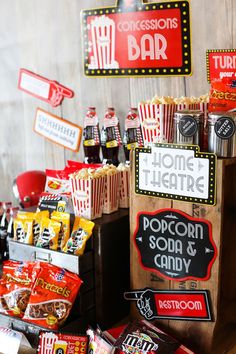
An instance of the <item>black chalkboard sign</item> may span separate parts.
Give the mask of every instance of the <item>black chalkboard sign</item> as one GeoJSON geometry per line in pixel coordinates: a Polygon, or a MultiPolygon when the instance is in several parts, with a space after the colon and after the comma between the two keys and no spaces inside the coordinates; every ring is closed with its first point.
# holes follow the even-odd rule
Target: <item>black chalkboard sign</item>
{"type": "Polygon", "coordinates": [[[215,128],[215,132],[218,137],[222,139],[229,139],[234,135],[235,131],[235,124],[232,118],[225,116],[221,116],[223,117],[218,118],[214,127],[215,128]]]}
{"type": "Polygon", "coordinates": [[[181,280],[193,279],[204,280],[209,279],[212,265],[216,257],[216,247],[212,238],[212,227],[209,221],[201,219],[194,218],[186,214],[179,210],[169,209],[162,209],[152,213],[144,212],[139,213],[137,219],[137,228],[134,235],[134,241],[138,251],[140,264],[145,269],[156,272],[160,275],[168,279],[181,280]]]}
{"type": "Polygon", "coordinates": [[[198,127],[197,126],[197,122],[193,117],[189,115],[186,115],[182,117],[179,122],[179,130],[181,134],[185,137],[190,137],[194,136],[197,131],[198,127]]]}

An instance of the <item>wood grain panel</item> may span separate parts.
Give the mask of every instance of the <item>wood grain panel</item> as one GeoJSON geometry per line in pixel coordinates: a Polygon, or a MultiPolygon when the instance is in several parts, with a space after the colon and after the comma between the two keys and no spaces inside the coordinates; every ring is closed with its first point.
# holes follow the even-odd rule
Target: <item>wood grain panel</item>
{"type": "Polygon", "coordinates": [[[83,159],[83,149],[78,153],[73,153],[58,146],[33,133],[32,129],[36,108],[40,107],[80,125],[87,106],[92,105],[96,106],[100,121],[107,106],[114,105],[121,122],[121,129],[123,133],[124,118],[130,106],[137,105],[139,101],[153,97],[155,94],[179,96],[186,95],[199,95],[205,93],[210,89],[206,79],[205,54],[206,49],[215,48],[231,48],[236,46],[236,24],[233,20],[236,16],[236,5],[234,0],[215,0],[213,5],[212,0],[190,0],[192,12],[192,32],[193,74],[190,78],[102,78],[98,79],[86,78],[83,73],[82,39],[81,34],[80,11],[85,8],[91,8],[114,5],[116,0],[84,0],[80,1],[72,0],[55,1],[37,0],[32,1],[26,0],[8,2],[1,0],[0,27],[0,87],[1,91],[0,100],[1,113],[0,126],[0,177],[3,182],[0,191],[0,199],[10,196],[12,199],[11,187],[14,177],[20,172],[31,169],[62,168],[67,158],[83,159]],[[55,79],[74,90],[75,94],[73,99],[65,99],[61,106],[56,109],[24,93],[17,90],[18,71],[20,67],[24,67],[51,79],[55,79]]]}

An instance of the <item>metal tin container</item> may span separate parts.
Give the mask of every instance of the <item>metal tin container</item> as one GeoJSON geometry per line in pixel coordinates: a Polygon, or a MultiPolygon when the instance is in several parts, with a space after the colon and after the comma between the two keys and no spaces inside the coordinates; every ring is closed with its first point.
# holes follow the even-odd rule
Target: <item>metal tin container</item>
{"type": "Polygon", "coordinates": [[[236,157],[236,136],[235,132],[236,128],[235,124],[236,122],[236,112],[213,112],[208,114],[208,148],[209,152],[215,153],[219,157],[236,157]]]}
{"type": "Polygon", "coordinates": [[[182,110],[176,112],[174,116],[174,143],[180,144],[199,145],[201,144],[202,137],[203,131],[203,125],[204,115],[202,111],[198,110],[182,110]]]}

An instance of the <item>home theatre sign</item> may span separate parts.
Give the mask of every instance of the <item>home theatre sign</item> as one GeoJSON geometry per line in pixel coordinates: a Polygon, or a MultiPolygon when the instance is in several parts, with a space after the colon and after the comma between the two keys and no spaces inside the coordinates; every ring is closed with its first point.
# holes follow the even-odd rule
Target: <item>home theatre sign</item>
{"type": "Polygon", "coordinates": [[[190,14],[188,1],[174,1],[155,3],[142,3],[142,0],[117,0],[116,6],[112,7],[92,9],[82,11],[82,23],[84,43],[84,71],[87,76],[186,76],[191,75],[191,55],[190,32],[190,14]]]}

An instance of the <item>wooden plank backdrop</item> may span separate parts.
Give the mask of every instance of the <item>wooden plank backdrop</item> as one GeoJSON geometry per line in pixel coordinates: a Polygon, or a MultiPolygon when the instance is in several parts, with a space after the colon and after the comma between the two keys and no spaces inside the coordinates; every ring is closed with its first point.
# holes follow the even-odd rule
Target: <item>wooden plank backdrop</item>
{"type": "Polygon", "coordinates": [[[107,106],[114,106],[120,119],[122,132],[124,119],[130,105],[136,106],[140,100],[151,98],[156,94],[163,95],[201,95],[209,91],[209,85],[206,80],[205,53],[207,49],[216,48],[230,49],[236,46],[235,28],[236,6],[235,0],[191,0],[193,71],[193,75],[187,78],[86,78],[83,74],[81,25],[80,20],[80,11],[84,9],[114,5],[116,0],[32,0],[0,0],[0,108],[1,112],[0,121],[0,200],[9,199],[14,200],[12,193],[12,183],[15,176],[24,171],[33,169],[62,168],[68,158],[80,160],[84,157],[82,147],[78,153],[73,153],[46,140],[32,131],[36,108],[39,107],[81,125],[86,107],[90,105],[96,106],[100,120],[107,106]],[[25,68],[41,75],[57,81],[74,90],[75,94],[74,99],[65,99],[59,108],[54,109],[49,105],[22,92],[17,89],[18,73],[21,67],[25,68]]]}

